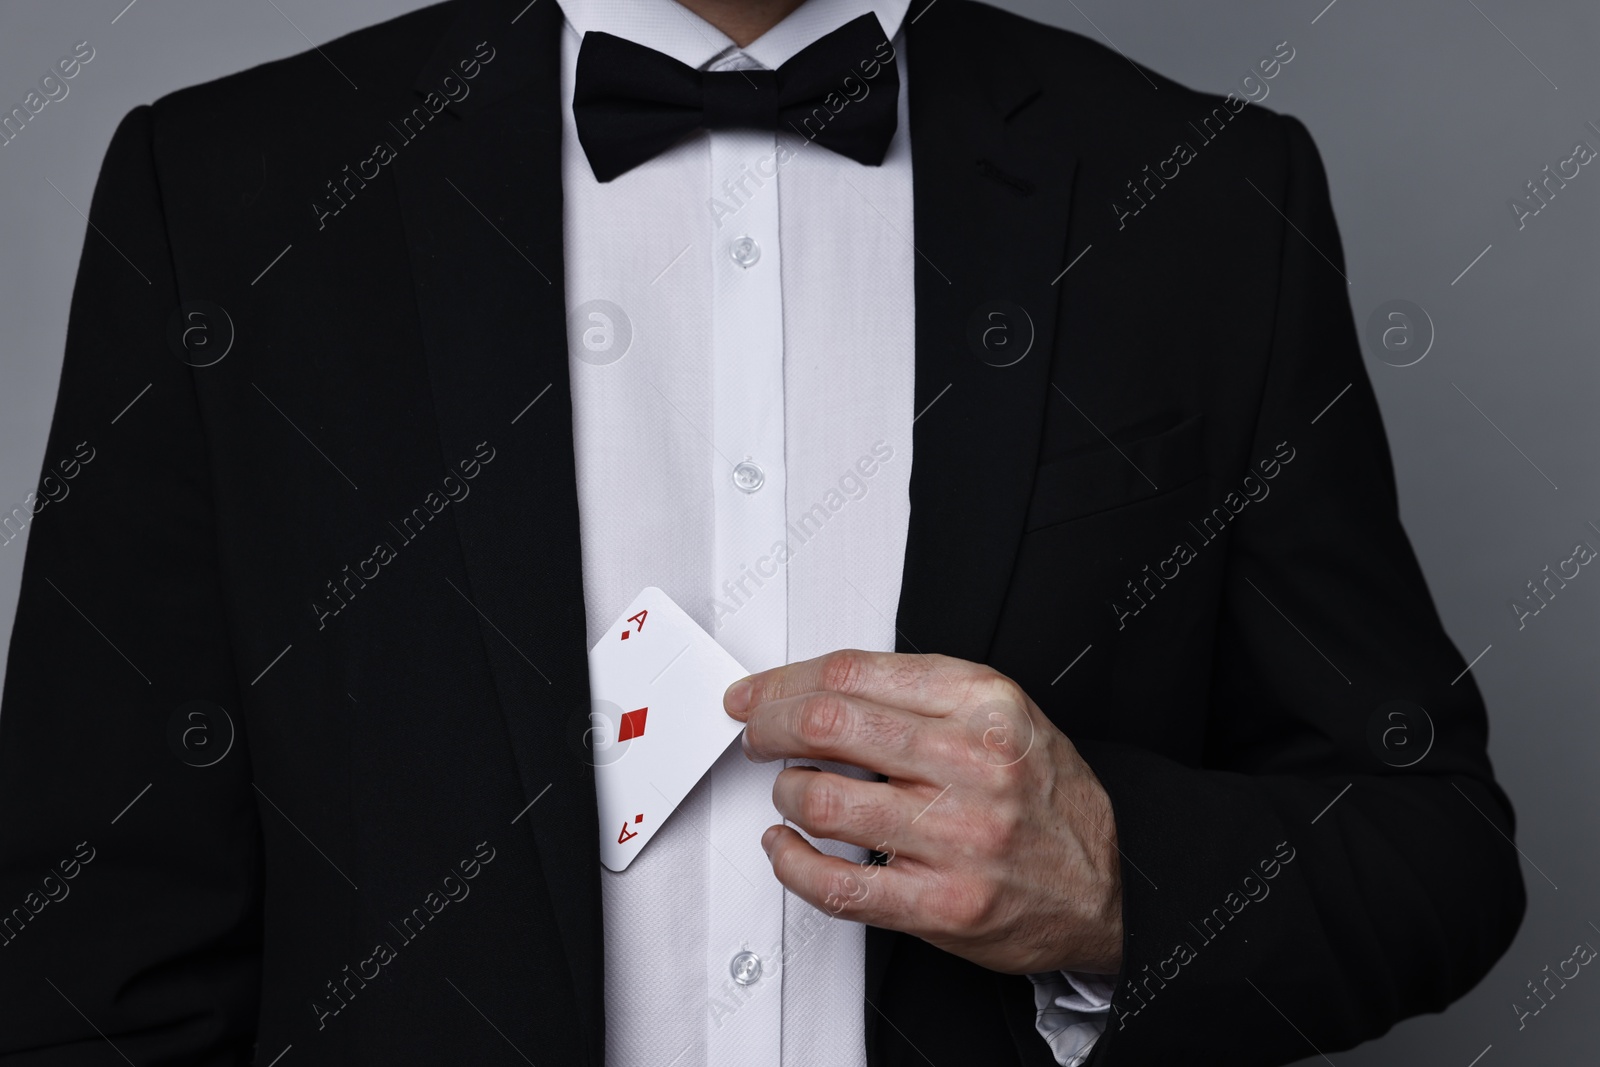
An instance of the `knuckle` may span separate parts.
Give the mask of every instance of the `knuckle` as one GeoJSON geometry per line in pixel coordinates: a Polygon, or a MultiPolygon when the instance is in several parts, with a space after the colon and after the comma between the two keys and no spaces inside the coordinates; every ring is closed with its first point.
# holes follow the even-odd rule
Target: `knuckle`
{"type": "Polygon", "coordinates": [[[813,748],[826,750],[834,748],[842,742],[850,729],[851,713],[847,701],[837,696],[826,693],[805,699],[799,710],[797,727],[800,738],[813,748]]]}
{"type": "Polygon", "coordinates": [[[1020,686],[1010,678],[997,672],[991,671],[975,682],[976,696],[985,704],[1012,707],[1026,707],[1029,699],[1020,686]]]}
{"type": "Polygon", "coordinates": [[[991,805],[992,824],[987,838],[993,847],[1003,854],[1009,851],[1020,835],[1023,825],[1023,806],[1010,796],[997,799],[991,805]]]}
{"type": "Polygon", "coordinates": [[[839,828],[844,812],[844,804],[838,790],[824,782],[814,781],[805,788],[800,797],[799,813],[807,828],[814,833],[825,836],[839,828]]]}
{"type": "Polygon", "coordinates": [[[823,688],[830,691],[846,693],[854,693],[863,680],[867,667],[867,654],[859,650],[847,649],[834,652],[825,657],[820,673],[820,681],[823,688]]]}
{"type": "Polygon", "coordinates": [[[1007,761],[992,766],[989,771],[991,784],[1004,806],[1003,811],[996,813],[1006,815],[1014,820],[1021,812],[1015,802],[1018,796],[1027,792],[1032,774],[1032,764],[1019,757],[1023,754],[1020,744],[1011,746],[1007,761]]]}

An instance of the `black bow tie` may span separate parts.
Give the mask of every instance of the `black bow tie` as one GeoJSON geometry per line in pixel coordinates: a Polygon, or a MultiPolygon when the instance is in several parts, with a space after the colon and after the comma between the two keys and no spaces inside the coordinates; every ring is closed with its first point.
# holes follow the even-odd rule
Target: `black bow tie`
{"type": "Polygon", "coordinates": [[[598,180],[607,182],[657,155],[699,129],[750,128],[792,132],[866,165],[881,165],[897,125],[899,80],[893,48],[874,14],[867,13],[815,41],[777,69],[701,72],[657,51],[600,31],[585,33],[579,53],[573,107],[579,139],[598,180]]]}

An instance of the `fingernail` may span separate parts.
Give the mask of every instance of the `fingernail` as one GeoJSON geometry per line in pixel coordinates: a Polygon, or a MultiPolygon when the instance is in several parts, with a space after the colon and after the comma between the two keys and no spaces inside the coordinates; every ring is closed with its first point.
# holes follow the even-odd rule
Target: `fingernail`
{"type": "Polygon", "coordinates": [[[734,683],[726,690],[724,698],[725,711],[731,716],[738,717],[748,710],[753,687],[750,679],[746,677],[734,683]]]}
{"type": "Polygon", "coordinates": [[[760,842],[764,852],[770,857],[772,846],[779,830],[777,826],[767,828],[769,829],[763,834],[760,842]]]}

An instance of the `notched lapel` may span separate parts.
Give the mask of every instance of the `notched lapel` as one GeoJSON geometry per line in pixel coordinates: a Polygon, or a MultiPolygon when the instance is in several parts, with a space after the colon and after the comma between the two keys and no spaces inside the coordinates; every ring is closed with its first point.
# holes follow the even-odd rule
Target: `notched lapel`
{"type": "Polygon", "coordinates": [[[981,661],[987,653],[1025,518],[1049,386],[1061,285],[1053,284],[1067,264],[1066,233],[1075,157],[1059,138],[1023,135],[1018,127],[1038,129],[1037,112],[1055,105],[1027,70],[974,56],[963,4],[934,10],[910,29],[908,46],[915,204],[916,279],[916,412],[908,547],[898,619],[905,651],[935,651],[981,661]]]}
{"type": "Polygon", "coordinates": [[[596,806],[592,770],[579,744],[589,702],[563,287],[560,88],[560,8],[547,0],[512,21],[517,4],[469,3],[417,79],[418,94],[431,90],[484,40],[495,50],[467,97],[438,116],[425,134],[401,150],[394,165],[443,459],[451,465],[485,446],[494,450],[494,475],[457,514],[464,564],[454,592],[441,581],[441,610],[454,611],[481,634],[528,805],[516,820],[532,832],[556,914],[593,1067],[600,1067],[602,943],[596,806]]]}

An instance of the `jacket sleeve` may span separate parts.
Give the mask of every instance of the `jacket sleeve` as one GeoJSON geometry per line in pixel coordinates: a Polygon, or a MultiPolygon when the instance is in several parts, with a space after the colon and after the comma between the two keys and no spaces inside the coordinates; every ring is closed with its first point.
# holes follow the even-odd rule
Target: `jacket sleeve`
{"type": "Polygon", "coordinates": [[[112,140],[95,191],[69,319],[65,360],[40,488],[8,512],[3,551],[27,551],[0,721],[0,1065],[240,1063],[250,1059],[260,987],[261,841],[219,570],[207,445],[190,368],[168,341],[180,304],[153,155],[152,110],[142,106],[126,116],[112,140]]]}
{"type": "Polygon", "coordinates": [[[1115,742],[1084,741],[1079,747],[1112,798],[1123,861],[1125,944],[1111,1018],[1091,1062],[1099,1067],[1154,1063],[1278,1064],[1351,1046],[1416,1013],[1441,1010],[1480,980],[1514,937],[1525,903],[1508,799],[1495,783],[1486,752],[1487,715],[1466,664],[1445,634],[1401,523],[1386,440],[1351,318],[1341,252],[1322,163],[1304,126],[1286,117],[1287,183],[1260,224],[1281,226],[1282,245],[1273,349],[1250,455],[1293,454],[1266,498],[1243,509],[1231,527],[1202,766],[1188,766],[1115,742]]]}

